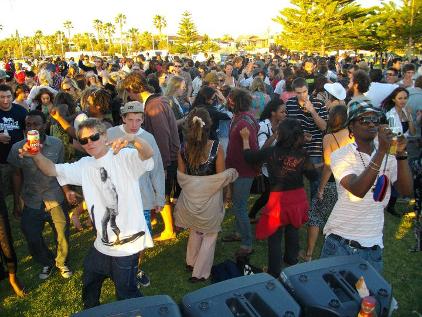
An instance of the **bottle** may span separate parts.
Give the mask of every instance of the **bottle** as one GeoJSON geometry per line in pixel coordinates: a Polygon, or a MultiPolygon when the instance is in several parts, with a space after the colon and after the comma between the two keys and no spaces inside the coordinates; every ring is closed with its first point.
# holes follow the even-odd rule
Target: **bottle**
{"type": "Polygon", "coordinates": [[[375,298],[371,296],[367,296],[362,299],[360,312],[359,313],[357,316],[358,317],[376,317],[376,310],[375,312],[376,304],[376,300],[375,298]]]}
{"type": "Polygon", "coordinates": [[[397,142],[398,128],[396,125],[395,118],[391,116],[391,117],[388,118],[388,123],[391,130],[394,135],[392,139],[389,151],[390,156],[391,155],[396,155],[397,153],[397,142]]]}

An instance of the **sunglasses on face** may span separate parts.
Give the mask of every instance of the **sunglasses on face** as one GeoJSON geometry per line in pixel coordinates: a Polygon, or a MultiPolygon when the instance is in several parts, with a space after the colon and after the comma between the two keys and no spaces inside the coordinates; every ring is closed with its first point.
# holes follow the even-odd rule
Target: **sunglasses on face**
{"type": "Polygon", "coordinates": [[[90,141],[94,142],[99,140],[101,135],[99,134],[101,133],[96,133],[88,137],[84,138],[79,138],[79,142],[81,145],[85,145],[88,144],[88,140],[92,140],[90,141]]]}
{"type": "Polygon", "coordinates": [[[386,73],[386,76],[395,76],[395,74],[393,73],[386,73]]]}
{"type": "Polygon", "coordinates": [[[366,117],[362,117],[358,118],[359,123],[363,125],[369,125],[370,123],[374,123],[372,124],[376,125],[380,124],[380,117],[376,116],[368,116],[366,117]]]}

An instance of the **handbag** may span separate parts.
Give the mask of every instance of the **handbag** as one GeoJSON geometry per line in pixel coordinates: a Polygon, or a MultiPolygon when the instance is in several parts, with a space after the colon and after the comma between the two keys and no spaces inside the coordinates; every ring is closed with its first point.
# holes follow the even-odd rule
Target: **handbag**
{"type": "Polygon", "coordinates": [[[374,201],[381,202],[384,200],[386,192],[390,182],[387,176],[383,174],[383,175],[378,176],[375,186],[373,194],[373,197],[374,201]]]}
{"type": "Polygon", "coordinates": [[[373,193],[373,197],[374,201],[381,202],[384,200],[390,181],[388,177],[385,174],[386,167],[389,155],[387,154],[384,167],[383,174],[377,177],[373,193]]]}
{"type": "Polygon", "coordinates": [[[259,175],[254,177],[250,192],[252,194],[261,194],[267,191],[268,184],[266,178],[263,174],[261,174],[259,175]]]}

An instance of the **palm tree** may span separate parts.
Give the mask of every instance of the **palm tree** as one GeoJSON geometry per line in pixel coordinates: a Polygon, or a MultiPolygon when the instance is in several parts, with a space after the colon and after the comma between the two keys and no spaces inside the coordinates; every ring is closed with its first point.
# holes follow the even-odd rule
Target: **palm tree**
{"type": "Polygon", "coordinates": [[[94,20],[93,21],[93,26],[97,33],[97,38],[98,42],[100,42],[101,34],[101,32],[103,28],[103,24],[101,20],[97,19],[96,19],[94,20]]]}
{"type": "Polygon", "coordinates": [[[115,19],[115,23],[119,25],[120,35],[120,53],[122,56],[123,52],[123,26],[126,22],[126,17],[123,13],[119,13],[116,17],[115,19]]]}
{"type": "Polygon", "coordinates": [[[63,23],[63,27],[67,30],[68,34],[68,39],[70,42],[70,29],[74,28],[73,27],[72,22],[69,20],[67,20],[63,23]]]}
{"type": "Polygon", "coordinates": [[[57,36],[59,43],[60,43],[62,56],[64,56],[64,47],[63,42],[64,36],[64,32],[63,32],[59,30],[55,32],[55,36],[57,36]]]}
{"type": "Polygon", "coordinates": [[[87,38],[90,46],[91,54],[93,54],[93,53],[94,48],[93,50],[92,38],[94,37],[94,34],[86,32],[83,35],[87,38]]]}
{"type": "Polygon", "coordinates": [[[162,33],[162,29],[166,28],[167,26],[167,22],[164,16],[159,15],[155,15],[153,19],[153,23],[154,27],[158,30],[159,34],[159,37],[161,41],[162,33]]]}
{"type": "Polygon", "coordinates": [[[37,30],[34,35],[34,44],[35,42],[34,48],[36,49],[37,44],[39,47],[40,52],[40,56],[43,56],[42,46],[42,42],[43,34],[41,30],[37,30]]]}
{"type": "Polygon", "coordinates": [[[108,38],[109,44],[109,48],[111,48],[113,44],[112,41],[112,36],[115,32],[115,26],[110,22],[108,22],[103,25],[104,31],[106,34],[108,38]]]}
{"type": "Polygon", "coordinates": [[[135,45],[137,42],[139,34],[140,34],[138,29],[136,28],[132,28],[127,31],[128,38],[130,39],[130,47],[133,52],[135,45]]]}

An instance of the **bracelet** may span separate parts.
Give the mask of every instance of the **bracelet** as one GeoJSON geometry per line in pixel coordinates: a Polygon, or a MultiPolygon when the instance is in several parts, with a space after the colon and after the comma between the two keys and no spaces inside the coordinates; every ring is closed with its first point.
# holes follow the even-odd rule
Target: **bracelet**
{"type": "Polygon", "coordinates": [[[396,157],[400,157],[405,156],[407,157],[408,156],[408,152],[406,151],[401,151],[403,152],[398,152],[396,153],[396,157]]]}
{"type": "Polygon", "coordinates": [[[381,166],[377,164],[371,160],[369,163],[369,165],[373,165],[377,168],[379,169],[380,167],[381,166]]]}
{"type": "Polygon", "coordinates": [[[406,155],[399,155],[401,156],[396,156],[396,160],[407,160],[408,158],[408,156],[406,155]]]}
{"type": "Polygon", "coordinates": [[[378,169],[373,167],[370,165],[367,166],[378,173],[379,171],[379,167],[378,169]]]}

